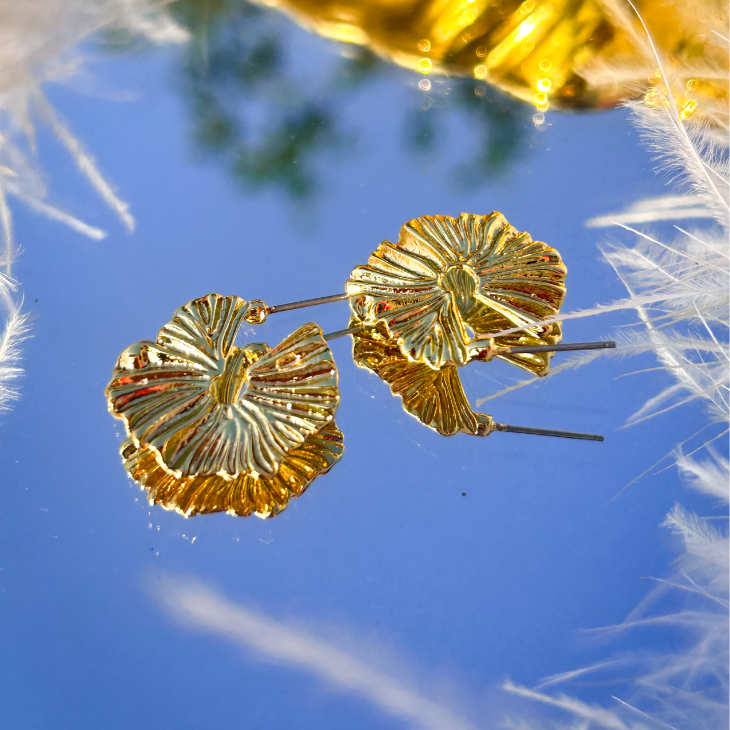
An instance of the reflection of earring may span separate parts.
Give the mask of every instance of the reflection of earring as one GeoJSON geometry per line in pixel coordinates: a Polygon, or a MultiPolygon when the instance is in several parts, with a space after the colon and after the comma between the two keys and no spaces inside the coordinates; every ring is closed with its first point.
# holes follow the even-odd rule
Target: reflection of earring
{"type": "Polygon", "coordinates": [[[495,423],[490,416],[472,411],[463,390],[457,368],[472,361],[488,361],[497,356],[536,375],[545,376],[562,335],[559,322],[542,323],[556,316],[564,299],[566,269],[557,251],[512,228],[500,213],[485,216],[463,214],[457,219],[439,216],[418,218],[403,225],[397,245],[384,240],[365,265],[355,268],[346,286],[353,315],[350,324],[354,340],[353,356],[358,366],[368,368],[388,383],[393,394],[401,396],[405,410],[445,436],[460,433],[485,436],[496,430],[600,440],[597,436],[509,426],[495,423]],[[501,336],[495,333],[516,328],[520,330],[501,336]]]}
{"type": "Polygon", "coordinates": [[[318,475],[328,472],[344,452],[343,439],[333,419],[339,403],[338,371],[320,328],[311,323],[301,327],[273,349],[264,344],[252,344],[240,349],[233,344],[249,304],[243,299],[212,294],[192,301],[177,310],[170,322],[161,329],[156,342],[141,341],[123,351],[106,392],[111,414],[124,420],[129,437],[121,449],[128,473],[148,491],[149,500],[187,515],[224,511],[240,515],[274,516],[288,505],[289,499],[300,495],[318,475]]]}
{"type": "Polygon", "coordinates": [[[395,339],[390,337],[383,324],[372,328],[359,328],[352,333],[354,339],[353,358],[358,366],[372,371],[388,384],[393,394],[401,397],[404,409],[423,423],[443,435],[450,436],[459,433],[478,436],[486,436],[495,431],[541,435],[584,440],[604,441],[603,436],[589,434],[524,427],[495,423],[491,416],[473,411],[466,398],[456,366],[447,364],[436,370],[426,364],[409,361],[402,353],[395,339]]]}

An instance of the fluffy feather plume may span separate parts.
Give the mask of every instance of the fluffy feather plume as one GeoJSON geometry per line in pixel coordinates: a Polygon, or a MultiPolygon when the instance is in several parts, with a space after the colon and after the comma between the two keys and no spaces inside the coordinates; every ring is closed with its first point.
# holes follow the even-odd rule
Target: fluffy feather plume
{"type": "Polygon", "coordinates": [[[28,315],[21,313],[19,306],[15,305],[11,297],[6,293],[0,298],[5,302],[7,313],[3,331],[0,337],[0,414],[10,409],[12,402],[18,398],[17,380],[22,373],[20,362],[22,353],[20,345],[28,335],[29,328],[28,315]]]}
{"type": "MultiPolygon", "coordinates": [[[[652,728],[691,728],[695,730],[721,730],[728,726],[728,644],[730,640],[728,616],[728,564],[729,548],[727,530],[718,528],[711,519],[699,517],[676,505],[663,523],[682,539],[684,551],[676,563],[674,573],[669,579],[657,581],[657,587],[620,625],[601,629],[602,633],[621,633],[651,627],[665,632],[673,648],[664,652],[636,652],[542,680],[534,689],[508,682],[503,686],[506,691],[559,709],[581,723],[565,722],[558,717],[548,720],[543,716],[528,720],[509,719],[505,726],[536,730],[540,728],[614,728],[622,730],[648,730],[652,728]],[[590,704],[564,692],[545,691],[549,687],[573,685],[573,693],[584,684],[612,686],[609,706],[590,704]],[[670,598],[681,604],[668,612],[661,612],[663,601],[670,598]]],[[[726,458],[714,458],[701,462],[678,454],[680,467],[690,486],[712,496],[726,507],[728,503],[728,466],[726,458]]]]}
{"type": "Polygon", "coordinates": [[[81,173],[128,229],[133,230],[134,220],[128,211],[128,205],[118,197],[80,141],[60,118],[41,90],[44,84],[58,81],[79,71],[84,61],[77,49],[78,43],[102,29],[113,29],[144,37],[154,43],[181,42],[188,35],[168,17],[164,10],[165,1],[157,0],[37,0],[30,1],[0,0],[0,245],[0,322],[5,322],[0,339],[0,412],[17,396],[17,380],[21,372],[19,345],[26,335],[29,323],[13,296],[16,287],[11,278],[12,265],[18,254],[14,233],[9,197],[21,200],[35,212],[67,225],[79,233],[98,240],[106,235],[104,231],[89,225],[48,202],[48,196],[35,155],[35,123],[49,125],[55,137],[68,151],[81,173]]]}
{"type": "MultiPolygon", "coordinates": [[[[597,226],[614,223],[635,236],[634,245],[607,244],[602,252],[627,289],[628,298],[612,305],[573,314],[567,318],[593,315],[602,311],[633,310],[638,320],[617,335],[620,346],[612,355],[621,356],[654,352],[658,365],[650,370],[664,371],[673,380],[629,417],[626,425],[633,425],[693,402],[703,404],[709,418],[702,444],[686,455],[681,447],[698,434],[692,434],[672,451],[680,477],[690,487],[710,497],[723,514],[703,518],[676,505],[663,524],[681,538],[684,549],[670,578],[656,581],[656,588],[620,625],[601,630],[605,632],[634,632],[649,625],[667,632],[667,650],[660,652],[636,652],[549,678],[533,689],[506,682],[506,691],[558,709],[558,715],[547,721],[544,712],[533,719],[507,719],[505,727],[523,730],[542,728],[611,728],[615,730],[647,730],[655,728],[718,730],[728,727],[729,555],[727,520],[729,480],[728,459],[715,450],[712,442],[727,441],[730,396],[729,297],[730,272],[727,134],[718,134],[718,129],[727,129],[727,108],[713,107],[711,120],[684,115],[674,100],[683,92],[673,86],[661,59],[657,57],[662,80],[641,103],[631,104],[634,119],[658,163],[658,170],[686,194],[638,202],[619,215],[594,218],[587,224],[597,226]],[[628,224],[678,220],[682,218],[709,219],[715,222],[701,231],[674,226],[679,235],[669,244],[628,224]],[[584,682],[615,687],[609,704],[599,705],[545,688],[571,684],[573,695],[584,682]],[[708,457],[701,461],[691,455],[705,447],[708,457]],[[670,610],[661,611],[664,599],[673,601],[670,610]]],[[[601,355],[600,351],[578,357],[553,371],[579,366],[601,355]]],[[[698,6],[698,17],[705,23],[713,19],[698,6]]],[[[647,30],[647,46],[655,50],[647,30]]]]}
{"type": "Polygon", "coordinates": [[[689,191],[694,198],[695,207],[705,207],[721,224],[725,225],[730,207],[729,201],[727,139],[726,129],[720,133],[700,117],[689,116],[685,119],[672,103],[672,97],[664,91],[662,85],[654,89],[647,100],[629,103],[633,118],[643,140],[658,164],[658,170],[666,175],[670,181],[689,191]]]}

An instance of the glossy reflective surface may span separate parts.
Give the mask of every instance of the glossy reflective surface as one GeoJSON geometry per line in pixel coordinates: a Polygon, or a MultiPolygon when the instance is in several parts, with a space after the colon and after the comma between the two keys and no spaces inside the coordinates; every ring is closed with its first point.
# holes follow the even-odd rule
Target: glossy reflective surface
{"type": "MultiPolygon", "coordinates": [[[[370,257],[367,264],[356,267],[346,285],[352,311],[358,320],[369,325],[383,324],[406,359],[438,369],[446,365],[462,366],[472,361],[489,361],[497,354],[496,346],[557,344],[560,339],[559,323],[534,326],[538,321],[556,318],[565,296],[565,268],[557,251],[510,226],[501,214],[495,212],[486,217],[463,213],[458,219],[441,216],[426,216],[404,224],[397,245],[384,241],[370,257]]],[[[518,355],[504,359],[542,376],[547,373],[549,357],[518,355]]]]}
{"type": "Polygon", "coordinates": [[[121,355],[106,391],[110,413],[123,420],[129,438],[119,449],[130,476],[149,490],[150,503],[160,503],[185,515],[225,511],[238,516],[274,516],[287,506],[290,497],[300,495],[317,475],[329,470],[342,454],[342,435],[334,425],[334,415],[340,400],[337,371],[331,352],[316,324],[303,325],[273,349],[265,344],[249,344],[242,348],[232,345],[250,307],[244,299],[211,294],[181,306],[159,333],[156,341],[141,341],[127,348],[121,355]]]}
{"type": "MultiPolygon", "coordinates": [[[[568,270],[562,314],[620,298],[625,290],[596,247],[621,234],[584,227],[585,220],[667,191],[622,110],[583,116],[550,114],[536,129],[533,112],[478,80],[430,76],[430,89],[418,86],[423,77],[386,64],[368,53],[309,34],[274,11],[236,4],[236,12],[195,27],[191,46],[162,50],[129,48],[97,58],[93,87],[48,87],[48,98],[94,156],[137,222],[130,235],[87,187],[47,127],[38,129],[38,150],[58,204],[110,234],[94,241],[22,207],[14,207],[16,234],[25,252],[14,268],[35,318],[25,352],[22,400],[0,419],[0,482],[4,499],[0,534],[1,702],[7,727],[39,729],[261,728],[487,730],[531,713],[500,690],[506,678],[529,685],[631,648],[665,649],[665,635],[623,635],[610,644],[583,629],[620,623],[648,593],[646,576],[664,576],[677,551],[657,527],[679,497],[689,510],[701,499],[681,488],[671,470],[644,479],[614,499],[623,487],[707,421],[693,406],[628,429],[621,428],[630,414],[672,380],[657,372],[618,377],[657,365],[653,357],[596,360],[585,368],[555,372],[571,356],[556,353],[549,376],[490,400],[530,375],[499,360],[459,368],[465,407],[502,423],[606,434],[604,444],[504,433],[479,438],[442,436],[405,412],[386,381],[354,362],[350,337],[328,343],[339,375],[337,425],[348,447],[342,458],[272,521],[205,513],[189,518],[153,505],[126,472],[118,451],[128,437],[122,421],[109,415],[104,392],[124,347],[155,336],[181,305],[211,292],[279,304],[342,291],[351,271],[411,219],[499,211],[518,229],[557,248],[568,270]]],[[[349,326],[350,306],[342,302],[272,315],[261,326],[244,322],[232,347],[279,343],[311,321],[325,334],[349,326]]],[[[613,325],[634,321],[629,314],[563,321],[565,342],[611,338],[613,325]]],[[[583,687],[586,701],[609,702],[613,687],[583,687]]],[[[132,474],[158,468],[129,453],[132,474]]],[[[329,465],[327,453],[303,475],[329,465]]],[[[219,394],[242,387],[233,376],[219,394]]],[[[175,503],[187,513],[194,498],[175,503]]]]}

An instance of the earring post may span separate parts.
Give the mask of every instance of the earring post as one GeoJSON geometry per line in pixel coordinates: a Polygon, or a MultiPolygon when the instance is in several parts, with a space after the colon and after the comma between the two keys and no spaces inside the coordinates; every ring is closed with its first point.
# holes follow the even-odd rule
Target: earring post
{"type": "Polygon", "coordinates": [[[323,339],[326,341],[330,341],[339,338],[350,335],[355,334],[364,328],[360,326],[356,326],[354,327],[348,328],[336,331],[323,335],[323,339]]]}
{"type": "Polygon", "coordinates": [[[266,308],[267,314],[271,314],[286,311],[294,310],[311,306],[315,306],[344,300],[349,297],[346,293],[316,298],[278,305],[271,306],[266,308]]]}
{"type": "MultiPolygon", "coordinates": [[[[517,346],[506,348],[500,348],[495,355],[504,355],[517,354],[583,350],[612,349],[616,348],[616,341],[594,341],[596,342],[574,343],[564,343],[555,345],[535,346],[517,346]]],[[[361,325],[357,326],[335,331],[324,335],[324,339],[328,341],[354,334],[368,327],[361,325]]]]}
{"type": "Polygon", "coordinates": [[[534,353],[585,350],[610,349],[616,348],[616,341],[593,341],[595,342],[571,343],[562,343],[553,345],[535,346],[517,346],[501,349],[496,354],[513,354],[534,353]]]}
{"type": "MultiPolygon", "coordinates": [[[[584,350],[613,349],[617,347],[615,341],[594,341],[579,343],[562,343],[554,345],[534,346],[515,346],[507,348],[501,348],[497,354],[521,354],[584,350]]],[[[333,295],[266,307],[266,315],[346,300],[349,295],[345,293],[333,295]]],[[[324,336],[326,341],[353,334],[365,326],[361,326],[336,331],[324,336]]]]}
{"type": "Polygon", "coordinates": [[[604,436],[600,435],[574,432],[553,430],[525,427],[502,424],[494,424],[495,430],[503,432],[545,436],[584,440],[604,442],[604,436]]]}

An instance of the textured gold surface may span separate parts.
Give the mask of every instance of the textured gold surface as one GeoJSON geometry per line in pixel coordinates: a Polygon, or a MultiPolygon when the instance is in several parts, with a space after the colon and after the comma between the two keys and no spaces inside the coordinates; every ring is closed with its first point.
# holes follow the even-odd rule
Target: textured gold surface
{"type": "MultiPolygon", "coordinates": [[[[491,416],[472,411],[463,390],[456,366],[447,365],[436,371],[425,364],[410,362],[403,354],[382,323],[375,327],[362,330],[353,335],[353,358],[358,366],[373,371],[388,384],[393,394],[401,397],[404,409],[426,425],[444,435],[449,436],[459,433],[482,436],[487,436],[495,429],[491,416]]],[[[359,321],[354,317],[349,326],[355,326],[359,321]]]]}
{"type": "Polygon", "coordinates": [[[300,496],[317,476],[327,473],[341,457],[344,450],[343,437],[333,420],[286,455],[275,476],[268,479],[248,475],[226,478],[218,474],[203,476],[182,476],[172,471],[163,463],[158,451],[153,447],[138,448],[132,439],[125,441],[121,448],[125,468],[131,477],[145,490],[151,504],[159,504],[166,509],[174,510],[186,516],[224,511],[237,516],[255,515],[264,518],[275,516],[288,506],[290,499],[300,496]]]}
{"type": "Polygon", "coordinates": [[[111,414],[123,419],[135,448],[153,447],[168,468],[185,476],[224,474],[224,478],[242,475],[267,478],[277,474],[287,456],[302,446],[306,440],[332,422],[339,402],[338,375],[332,354],[317,325],[310,323],[301,327],[272,350],[266,344],[250,344],[242,349],[232,345],[248,306],[243,299],[212,294],[192,301],[177,310],[170,322],[161,329],[156,342],[146,341],[135,343],[121,354],[106,393],[111,414]]]}
{"type": "Polygon", "coordinates": [[[478,347],[470,347],[470,361],[479,361],[497,358],[516,366],[538,376],[544,376],[548,374],[550,366],[550,361],[554,355],[554,352],[509,354],[504,352],[505,348],[521,346],[535,346],[554,345],[560,343],[562,336],[561,324],[557,322],[548,327],[541,328],[537,335],[521,332],[501,336],[495,339],[495,346],[493,352],[483,357],[482,352],[478,347]]]}
{"type": "Polygon", "coordinates": [[[245,320],[249,323],[255,325],[264,323],[268,314],[268,309],[265,303],[261,300],[253,300],[247,303],[245,314],[243,315],[245,320]]]}
{"type": "Polygon", "coordinates": [[[460,366],[474,360],[488,360],[496,355],[536,374],[546,374],[550,355],[499,355],[495,348],[520,344],[556,344],[561,338],[560,326],[538,324],[540,320],[556,316],[564,298],[566,269],[557,251],[510,226],[499,212],[486,216],[463,214],[458,218],[442,216],[425,216],[403,224],[397,245],[385,240],[370,257],[367,265],[357,266],[346,285],[352,311],[357,320],[369,325],[383,323],[406,359],[438,369],[446,365],[460,366]],[[491,336],[501,330],[535,324],[521,334],[492,340],[491,336]]]}
{"type": "MultiPolygon", "coordinates": [[[[368,47],[391,62],[423,74],[452,74],[470,76],[486,82],[545,111],[550,105],[559,108],[595,108],[615,105],[624,99],[641,93],[655,78],[656,61],[643,28],[628,3],[609,0],[362,0],[258,0],[288,13],[305,27],[323,36],[368,47]]],[[[727,26],[727,0],[672,0],[634,0],[661,54],[681,88],[688,83],[688,99],[709,110],[722,105],[726,122],[728,94],[727,51],[708,30],[711,23],[721,33],[727,26]]]]}

